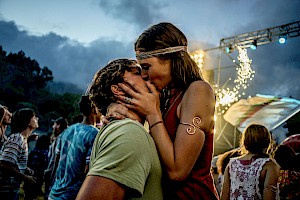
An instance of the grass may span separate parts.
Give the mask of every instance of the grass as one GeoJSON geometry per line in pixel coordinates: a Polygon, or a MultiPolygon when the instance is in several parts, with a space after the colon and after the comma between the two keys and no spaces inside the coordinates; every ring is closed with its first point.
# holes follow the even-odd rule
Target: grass
{"type": "MultiPolygon", "coordinates": [[[[19,194],[19,200],[24,200],[24,195],[23,184],[22,182],[19,194]]],[[[38,197],[34,200],[44,200],[44,196],[36,196],[38,197]]],[[[44,193],[44,184],[42,188],[42,189],[44,193]]]]}

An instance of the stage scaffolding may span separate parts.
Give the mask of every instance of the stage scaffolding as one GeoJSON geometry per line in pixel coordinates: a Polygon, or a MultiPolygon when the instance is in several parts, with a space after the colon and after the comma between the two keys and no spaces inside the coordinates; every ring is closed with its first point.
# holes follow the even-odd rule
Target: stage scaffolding
{"type": "Polygon", "coordinates": [[[256,31],[246,33],[231,37],[221,39],[220,42],[220,48],[226,52],[226,47],[231,48],[233,48],[230,50],[235,50],[235,46],[239,46],[242,48],[249,48],[254,42],[257,46],[267,44],[273,42],[277,42],[280,37],[284,37],[286,39],[300,36],[300,21],[296,21],[298,22],[294,22],[274,27],[264,29],[256,31]]]}
{"type": "MultiPolygon", "coordinates": [[[[217,74],[217,80],[216,82],[219,88],[220,87],[221,67],[221,58],[222,52],[226,54],[231,60],[235,60],[229,55],[238,48],[235,48],[238,46],[242,48],[248,48],[252,45],[258,46],[263,45],[274,42],[278,42],[279,38],[284,37],[287,41],[287,39],[296,37],[300,36],[300,21],[295,21],[297,22],[293,22],[286,24],[282,25],[268,28],[251,32],[245,33],[230,37],[221,39],[219,47],[212,48],[204,50],[203,51],[219,50],[217,74]]],[[[233,137],[232,143],[229,138],[223,133],[227,125],[227,121],[222,128],[222,121],[224,120],[219,120],[219,124],[217,124],[219,132],[218,136],[215,139],[217,143],[223,137],[224,142],[230,149],[235,147],[238,143],[237,138],[237,130],[234,126],[233,137]]],[[[234,65],[239,65],[239,63],[235,61],[234,65]]]]}

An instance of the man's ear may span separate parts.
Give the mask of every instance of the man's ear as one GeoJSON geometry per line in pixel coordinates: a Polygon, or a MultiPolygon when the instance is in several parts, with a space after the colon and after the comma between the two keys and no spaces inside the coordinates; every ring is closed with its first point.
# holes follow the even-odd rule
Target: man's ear
{"type": "Polygon", "coordinates": [[[111,89],[113,94],[120,95],[124,95],[125,94],[121,88],[117,85],[111,85],[111,89]]]}

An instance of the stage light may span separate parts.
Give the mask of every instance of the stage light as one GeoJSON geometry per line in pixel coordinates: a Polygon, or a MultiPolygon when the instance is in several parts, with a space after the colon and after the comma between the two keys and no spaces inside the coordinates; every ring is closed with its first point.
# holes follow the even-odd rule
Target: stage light
{"type": "Polygon", "coordinates": [[[250,46],[251,49],[254,50],[257,48],[257,40],[254,40],[250,46]]]}
{"type": "Polygon", "coordinates": [[[228,47],[226,47],[226,53],[230,53],[230,48],[228,47]]]}
{"type": "Polygon", "coordinates": [[[278,41],[280,44],[284,44],[286,41],[286,37],[284,36],[280,36],[278,40],[278,41]]]}
{"type": "Polygon", "coordinates": [[[225,50],[226,50],[226,53],[230,53],[234,51],[234,49],[230,43],[229,47],[228,45],[225,50]]]}

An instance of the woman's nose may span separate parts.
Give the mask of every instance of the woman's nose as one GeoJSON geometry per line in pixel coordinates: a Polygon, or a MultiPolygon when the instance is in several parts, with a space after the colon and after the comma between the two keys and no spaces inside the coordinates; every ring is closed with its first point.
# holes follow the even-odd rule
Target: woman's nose
{"type": "Polygon", "coordinates": [[[148,79],[148,73],[143,73],[142,71],[142,76],[143,80],[147,81],[148,79]]]}

